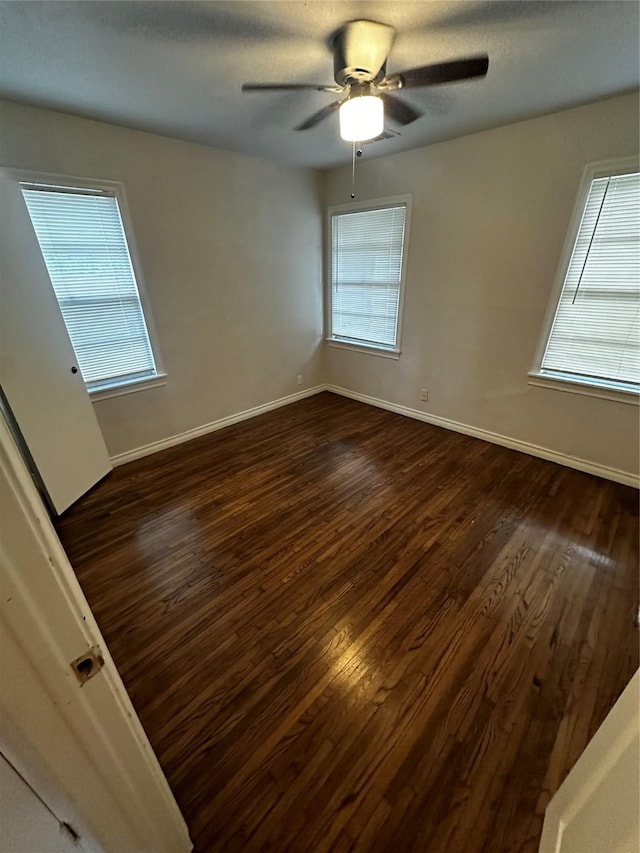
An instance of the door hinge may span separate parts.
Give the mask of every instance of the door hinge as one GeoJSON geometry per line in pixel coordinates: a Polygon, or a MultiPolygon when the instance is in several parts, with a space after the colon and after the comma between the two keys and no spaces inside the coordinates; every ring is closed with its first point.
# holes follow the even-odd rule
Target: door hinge
{"type": "Polygon", "coordinates": [[[66,821],[60,822],[60,827],[61,831],[70,837],[75,844],[79,843],[81,837],[79,833],[66,821]]]}

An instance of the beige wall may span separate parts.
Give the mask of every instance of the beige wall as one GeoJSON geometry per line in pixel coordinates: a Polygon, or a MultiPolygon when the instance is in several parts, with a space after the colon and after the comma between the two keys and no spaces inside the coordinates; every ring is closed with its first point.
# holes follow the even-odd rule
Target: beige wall
{"type": "Polygon", "coordinates": [[[0,101],[0,164],[20,168],[123,181],[168,377],[166,386],[95,403],[110,452],[115,455],[299,391],[296,374],[304,374],[304,388],[324,382],[626,472],[638,472],[638,409],[630,405],[530,386],[527,382],[583,168],[587,162],[634,154],[638,149],[638,98],[628,95],[401,154],[357,163],[358,200],[408,193],[414,195],[401,358],[397,360],[321,346],[321,210],[317,185],[322,184],[326,204],[348,202],[350,187],[349,167],[316,173],[61,114],[0,101]],[[429,388],[429,402],[418,401],[420,388],[429,388]]]}
{"type": "Polygon", "coordinates": [[[299,391],[295,377],[303,373],[305,388],[321,382],[321,222],[316,173],[58,113],[4,102],[0,104],[0,165],[123,182],[168,379],[166,386],[97,402],[95,406],[111,454],[117,454],[299,391]]]}
{"type": "MultiPolygon", "coordinates": [[[[399,361],[328,347],[325,376],[332,384],[627,472],[638,472],[638,407],[527,385],[527,372],[532,368],[541,328],[584,166],[587,162],[631,155],[638,152],[638,97],[632,94],[396,155],[357,164],[358,201],[406,193],[414,195],[408,260],[402,354],[399,361]],[[421,387],[429,390],[429,402],[418,402],[421,387]]],[[[351,170],[347,167],[326,173],[325,198],[327,205],[348,202],[351,170]]]]}

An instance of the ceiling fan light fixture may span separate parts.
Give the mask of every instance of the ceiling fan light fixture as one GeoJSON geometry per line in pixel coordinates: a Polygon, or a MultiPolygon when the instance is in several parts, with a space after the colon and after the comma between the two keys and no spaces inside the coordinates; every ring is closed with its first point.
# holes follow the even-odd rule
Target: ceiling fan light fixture
{"type": "Polygon", "coordinates": [[[343,140],[351,142],[362,142],[378,137],[384,130],[384,107],[382,99],[376,96],[368,94],[359,94],[343,102],[339,109],[339,121],[340,135],[343,140]]]}
{"type": "Polygon", "coordinates": [[[338,112],[341,139],[350,142],[366,142],[382,137],[385,117],[396,124],[406,126],[420,118],[422,110],[394,95],[397,90],[420,88],[480,78],[486,76],[489,66],[489,56],[482,54],[411,68],[387,76],[387,59],[396,34],[393,27],[372,20],[347,21],[334,35],[331,44],[333,56],[335,86],[311,83],[243,83],[242,91],[283,91],[310,90],[337,95],[338,99],[319,109],[296,127],[295,131],[307,131],[338,112]]]}

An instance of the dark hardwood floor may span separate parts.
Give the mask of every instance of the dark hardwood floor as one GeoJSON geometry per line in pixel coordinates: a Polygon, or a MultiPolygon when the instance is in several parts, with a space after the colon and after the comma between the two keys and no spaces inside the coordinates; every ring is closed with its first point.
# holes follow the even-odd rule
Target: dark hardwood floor
{"type": "Polygon", "coordinates": [[[638,499],[635,490],[326,393],[119,468],[59,520],[59,533],[187,822],[197,851],[448,851],[536,851],[545,807],[638,666],[638,635],[633,622],[638,602],[638,499]]]}

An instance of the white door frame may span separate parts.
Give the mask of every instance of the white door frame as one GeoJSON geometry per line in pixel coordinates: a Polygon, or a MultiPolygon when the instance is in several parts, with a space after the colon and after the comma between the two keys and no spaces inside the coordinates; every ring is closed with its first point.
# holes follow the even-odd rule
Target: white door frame
{"type": "Polygon", "coordinates": [[[185,823],[73,571],[4,419],[0,417],[0,496],[2,539],[0,546],[1,593],[0,600],[0,628],[2,655],[0,662],[0,712],[3,721],[0,738],[10,732],[13,749],[19,749],[20,771],[29,782],[34,774],[48,780],[47,787],[59,798],[57,814],[69,814],[73,826],[109,853],[188,853],[192,848],[185,823]],[[69,663],[96,645],[104,656],[104,666],[93,678],[81,685],[69,663]]]}
{"type": "Polygon", "coordinates": [[[551,800],[546,810],[539,849],[539,853],[622,853],[640,853],[640,775],[637,770],[640,757],[640,671],[637,671],[551,800]]]}

